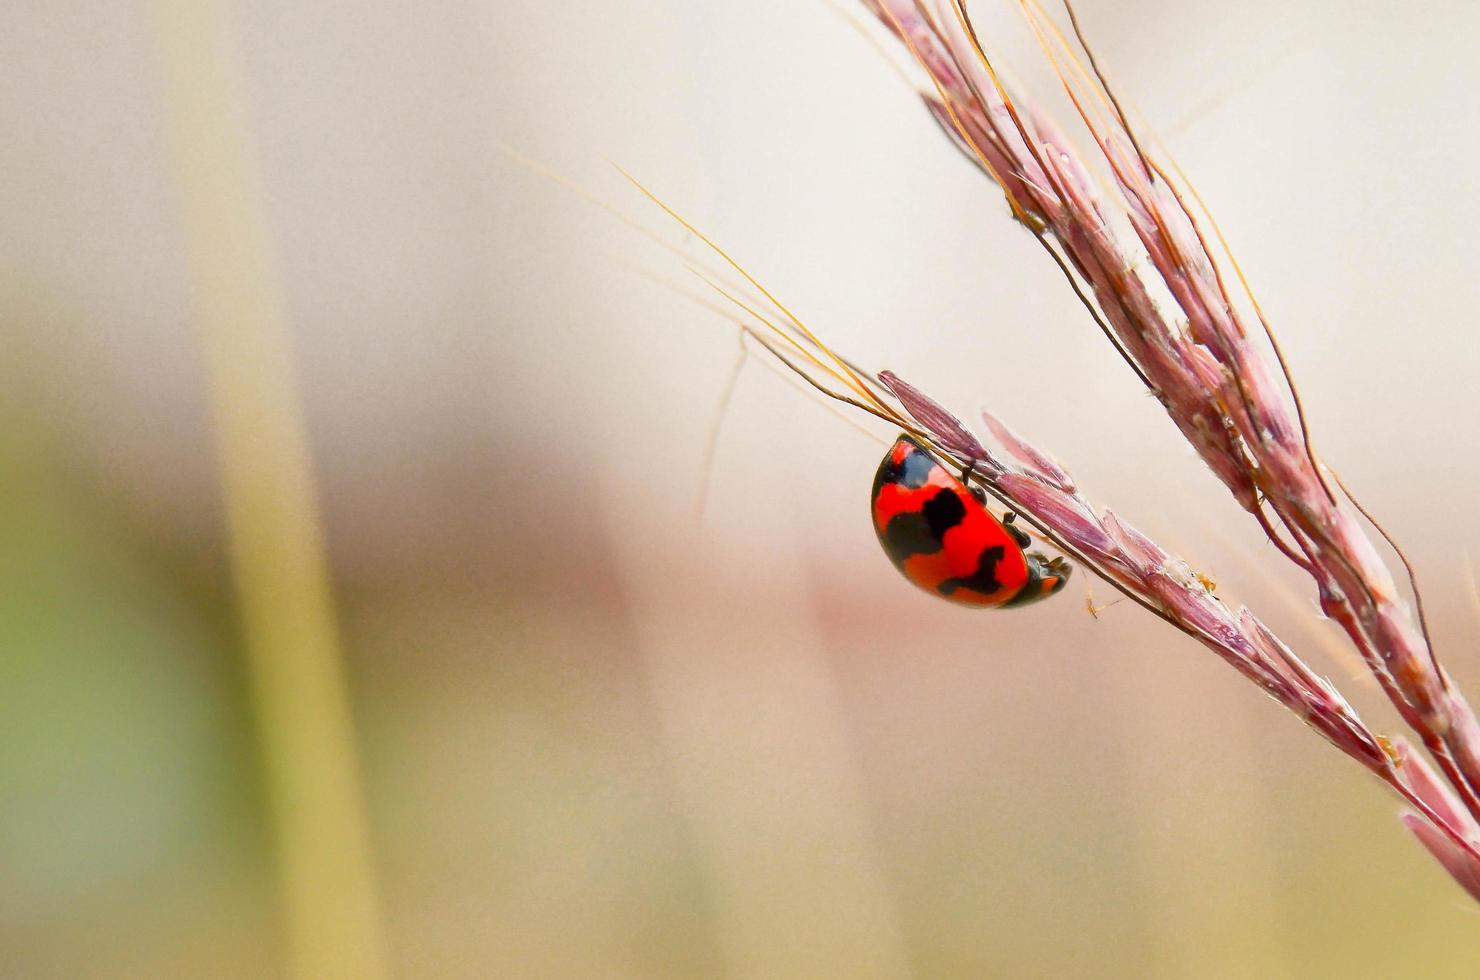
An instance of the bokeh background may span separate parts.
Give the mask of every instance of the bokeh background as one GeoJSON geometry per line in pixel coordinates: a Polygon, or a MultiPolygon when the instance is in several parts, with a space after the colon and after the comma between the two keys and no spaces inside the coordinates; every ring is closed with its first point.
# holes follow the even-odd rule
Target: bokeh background
{"type": "MultiPolygon", "coordinates": [[[[211,255],[199,236],[202,199],[247,220],[240,243],[268,312],[235,328],[282,332],[293,373],[284,404],[302,429],[325,546],[359,781],[346,780],[367,839],[342,898],[382,952],[344,960],[346,974],[416,977],[1470,977],[1480,969],[1477,910],[1396,824],[1396,803],[1368,777],[1195,645],[1123,603],[1090,617],[1084,577],[1056,601],[1006,615],[956,610],[906,588],[876,550],[864,503],[885,431],[860,432],[751,356],[739,369],[736,329],[684,295],[704,290],[680,259],[524,160],[539,161],[694,256],[701,251],[610,168],[618,161],[719,240],[831,342],[866,364],[890,367],[964,413],[985,405],[1069,463],[1087,494],[1179,551],[1330,674],[1380,731],[1397,723],[1310,599],[1117,362],[1039,249],[1007,220],[1001,199],[951,150],[841,0],[341,2],[90,3],[12,0],[0,18],[0,976],[17,977],[272,977],[305,974],[288,938],[313,913],[284,900],[281,810],[272,790],[273,708],[235,588],[222,471],[277,466],[273,452],[221,438],[221,378],[252,377],[252,355],[211,363],[211,255]],[[224,156],[193,155],[200,121],[230,136],[224,156]]],[[[1457,679],[1480,696],[1471,566],[1480,255],[1473,4],[1080,0],[1080,11],[1114,80],[1208,198],[1283,338],[1324,454],[1418,560],[1441,650],[1457,679]]],[[[998,53],[1030,91],[1054,92],[1009,2],[975,4],[998,53]]],[[[330,841],[359,832],[318,810],[297,817],[330,841]]]]}

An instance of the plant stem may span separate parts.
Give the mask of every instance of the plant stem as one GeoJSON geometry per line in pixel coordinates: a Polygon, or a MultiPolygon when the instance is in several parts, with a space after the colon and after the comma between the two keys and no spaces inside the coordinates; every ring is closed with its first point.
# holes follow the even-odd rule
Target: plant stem
{"type": "Polygon", "coordinates": [[[373,980],[387,975],[354,730],[304,425],[295,383],[284,316],[244,118],[249,114],[235,78],[227,12],[216,0],[154,0],[153,18],[191,274],[196,321],[216,430],[218,459],[243,641],[254,702],[276,847],[292,976],[310,980],[339,977],[373,980]]]}

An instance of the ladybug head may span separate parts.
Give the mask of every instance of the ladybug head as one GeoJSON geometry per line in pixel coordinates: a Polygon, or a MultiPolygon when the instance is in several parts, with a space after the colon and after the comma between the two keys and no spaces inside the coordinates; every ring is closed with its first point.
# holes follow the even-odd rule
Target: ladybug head
{"type": "Polygon", "coordinates": [[[1028,569],[1028,580],[1019,591],[1006,605],[1019,606],[1030,604],[1051,596],[1064,588],[1073,570],[1073,566],[1064,557],[1047,558],[1039,552],[1027,552],[1025,556],[1028,569]]]}

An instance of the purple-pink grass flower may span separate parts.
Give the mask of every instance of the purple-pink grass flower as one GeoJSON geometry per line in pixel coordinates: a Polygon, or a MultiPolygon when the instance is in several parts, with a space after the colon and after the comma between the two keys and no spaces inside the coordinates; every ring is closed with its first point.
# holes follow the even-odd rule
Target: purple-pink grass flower
{"type": "Polygon", "coordinates": [[[1150,612],[1194,637],[1346,753],[1383,779],[1413,807],[1401,819],[1464,889],[1480,901],[1480,729],[1471,706],[1441,667],[1427,634],[1415,579],[1407,575],[1419,608],[1416,616],[1375,545],[1372,530],[1387,538],[1316,454],[1293,379],[1274,336],[1230,256],[1215,252],[1216,226],[1189,206],[1190,189],[1144,151],[1106,83],[1067,3],[1068,30],[1063,30],[1032,0],[1018,3],[1061,79],[1098,154],[1093,163],[1081,158],[1053,119],[1003,85],[962,0],[861,0],[902,43],[926,75],[920,98],[957,147],[1002,189],[1013,217],[1041,243],[1136,380],[1156,397],[1180,432],[1284,556],[1310,576],[1322,611],[1341,626],[1427,755],[1400,738],[1388,742],[1372,732],[1330,682],[1318,676],[1248,610],[1227,608],[1185,561],[1166,552],[1118,516],[1090,508],[1063,467],[989,414],[983,418],[997,451],[989,449],[957,418],[918,389],[887,372],[878,380],[942,451],[974,464],[974,476],[1057,544],[1150,612]],[[1108,171],[1115,192],[1103,195],[1093,174],[1108,171]]]}

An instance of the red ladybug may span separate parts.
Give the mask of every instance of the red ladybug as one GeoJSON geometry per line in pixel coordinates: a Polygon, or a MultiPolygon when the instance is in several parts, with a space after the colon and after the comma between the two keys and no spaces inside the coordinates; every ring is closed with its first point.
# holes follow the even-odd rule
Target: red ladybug
{"type": "Polygon", "coordinates": [[[901,573],[918,587],[953,602],[980,607],[1002,607],[1027,605],[1062,590],[1073,568],[1064,558],[1048,559],[1036,552],[1024,552],[1032,540],[1012,523],[1012,513],[1002,523],[987,509],[981,492],[962,483],[913,437],[902,434],[882,460],[872,486],[871,513],[880,544],[901,573]]]}

